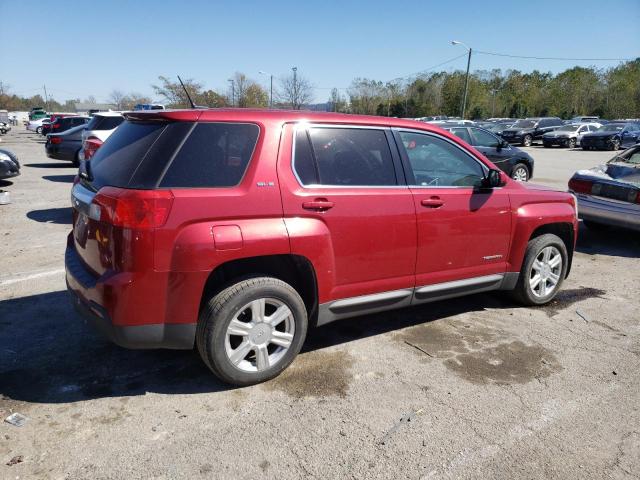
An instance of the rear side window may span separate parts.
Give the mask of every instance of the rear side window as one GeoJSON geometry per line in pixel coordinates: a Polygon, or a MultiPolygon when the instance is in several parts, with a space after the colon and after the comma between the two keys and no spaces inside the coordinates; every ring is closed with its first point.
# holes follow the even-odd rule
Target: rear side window
{"type": "Polygon", "coordinates": [[[254,150],[259,136],[259,126],[251,124],[216,123],[198,123],[184,143],[171,163],[162,180],[160,186],[167,188],[192,187],[230,187],[239,184],[245,172],[254,150]]]}
{"type": "Polygon", "coordinates": [[[295,150],[294,169],[303,185],[317,184],[331,186],[389,186],[398,185],[389,145],[384,131],[377,129],[355,128],[312,128],[308,129],[308,137],[299,130],[297,134],[295,150]]]}
{"type": "Polygon", "coordinates": [[[470,136],[467,129],[465,128],[454,128],[450,130],[452,133],[460,138],[467,143],[470,144],[472,143],[470,136]]]}

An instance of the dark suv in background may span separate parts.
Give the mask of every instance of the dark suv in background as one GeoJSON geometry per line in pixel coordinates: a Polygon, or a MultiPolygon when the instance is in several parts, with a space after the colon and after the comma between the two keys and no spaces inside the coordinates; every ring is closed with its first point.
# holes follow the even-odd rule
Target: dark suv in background
{"type": "Polygon", "coordinates": [[[503,139],[511,143],[516,143],[525,146],[530,146],[534,140],[541,139],[543,134],[551,131],[563,125],[563,121],[557,117],[533,117],[517,121],[512,127],[503,131],[501,135],[503,139]]]}
{"type": "MultiPolygon", "coordinates": [[[[81,116],[69,116],[67,117],[58,117],[49,125],[47,130],[47,134],[55,134],[65,132],[65,131],[78,126],[87,124],[91,117],[81,116]]],[[[43,132],[45,131],[43,127],[43,132]]]]}
{"type": "Polygon", "coordinates": [[[527,153],[511,145],[491,132],[478,127],[472,127],[462,126],[452,127],[448,126],[444,128],[459,137],[482,153],[499,168],[515,180],[522,181],[527,181],[532,177],[533,173],[534,159],[527,153]]]}

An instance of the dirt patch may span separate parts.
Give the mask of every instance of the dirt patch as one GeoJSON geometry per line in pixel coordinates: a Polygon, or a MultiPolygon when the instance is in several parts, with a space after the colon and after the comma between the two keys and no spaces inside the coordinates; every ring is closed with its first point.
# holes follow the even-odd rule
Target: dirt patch
{"type": "Polygon", "coordinates": [[[449,323],[436,321],[408,328],[396,334],[394,338],[416,349],[417,353],[421,352],[430,357],[447,358],[457,354],[466,353],[472,350],[476,350],[487,344],[496,341],[496,331],[480,325],[463,324],[459,326],[449,323]]]}
{"type": "Polygon", "coordinates": [[[477,351],[458,355],[454,358],[448,359],[444,362],[445,366],[453,371],[463,378],[473,383],[482,384],[492,383],[501,384],[527,383],[537,378],[544,378],[562,369],[555,356],[550,351],[539,345],[527,345],[518,340],[477,351]]]}
{"type": "Polygon", "coordinates": [[[320,351],[314,351],[298,356],[294,363],[290,366],[278,377],[264,385],[265,389],[281,391],[294,398],[317,397],[337,396],[345,398],[352,378],[350,370],[354,362],[353,357],[345,351],[326,352],[320,351]]]}
{"type": "Polygon", "coordinates": [[[549,317],[553,317],[561,311],[575,303],[588,298],[602,298],[607,292],[600,289],[584,287],[574,289],[560,290],[554,300],[542,307],[549,317]]]}

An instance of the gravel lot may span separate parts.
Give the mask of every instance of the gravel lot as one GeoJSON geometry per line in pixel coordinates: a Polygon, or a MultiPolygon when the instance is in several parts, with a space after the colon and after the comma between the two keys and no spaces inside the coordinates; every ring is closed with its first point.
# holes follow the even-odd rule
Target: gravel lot
{"type": "MultiPolygon", "coordinates": [[[[64,246],[70,226],[69,189],[75,172],[69,163],[46,159],[43,138],[15,126],[0,145],[16,152],[23,166],[21,176],[0,186],[11,192],[13,204],[0,207],[0,254],[4,267],[0,273],[0,417],[17,411],[30,418],[23,428],[0,422],[0,478],[247,478],[375,478],[386,479],[453,478],[508,478],[547,479],[640,478],[640,238],[622,230],[597,235],[582,228],[572,273],[555,303],[543,308],[520,308],[499,294],[485,294],[336,323],[311,332],[302,354],[282,376],[264,385],[238,389],[222,385],[205,368],[194,351],[129,351],[113,346],[97,336],[77,319],[66,296],[63,271],[64,246]]],[[[573,170],[591,167],[611,157],[611,153],[534,147],[528,149],[536,160],[535,181],[563,189],[573,170]]]]}

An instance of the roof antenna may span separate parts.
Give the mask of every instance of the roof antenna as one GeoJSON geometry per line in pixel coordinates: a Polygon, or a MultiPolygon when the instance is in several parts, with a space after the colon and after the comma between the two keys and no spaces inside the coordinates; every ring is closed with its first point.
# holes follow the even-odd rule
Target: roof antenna
{"type": "Polygon", "coordinates": [[[191,105],[191,108],[195,109],[197,108],[192,99],[189,93],[179,75],[177,77],[180,82],[189,101],[191,105]]]}

